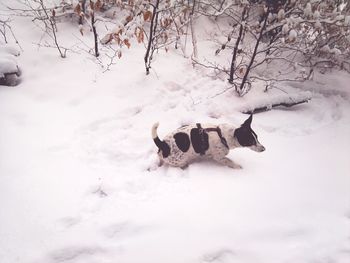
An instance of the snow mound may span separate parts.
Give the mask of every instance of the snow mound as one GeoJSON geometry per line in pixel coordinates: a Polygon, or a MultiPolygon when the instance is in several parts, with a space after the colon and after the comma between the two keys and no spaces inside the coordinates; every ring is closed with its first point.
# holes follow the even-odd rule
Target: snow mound
{"type": "Polygon", "coordinates": [[[7,44],[5,44],[0,46],[0,54],[4,53],[5,54],[10,54],[14,56],[19,56],[20,54],[19,50],[15,47],[11,45],[7,44]]]}
{"type": "Polygon", "coordinates": [[[2,84],[10,86],[16,85],[18,82],[17,77],[21,75],[20,70],[18,66],[17,61],[15,56],[19,56],[19,51],[15,48],[13,46],[7,45],[2,45],[4,46],[0,46],[0,85],[2,84]]]}
{"type": "Polygon", "coordinates": [[[6,74],[10,74],[17,73],[18,71],[17,63],[12,59],[9,57],[0,57],[0,78],[4,78],[6,74]]]}

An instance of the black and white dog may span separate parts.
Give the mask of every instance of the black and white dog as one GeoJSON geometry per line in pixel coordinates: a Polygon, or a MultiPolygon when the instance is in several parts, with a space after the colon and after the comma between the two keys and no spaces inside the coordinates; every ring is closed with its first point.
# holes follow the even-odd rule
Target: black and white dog
{"type": "Polygon", "coordinates": [[[157,134],[157,130],[159,123],[154,124],[152,130],[152,136],[155,143],[159,149],[158,153],[160,160],[160,165],[164,163],[172,166],[184,168],[193,162],[199,159],[212,159],[220,163],[233,168],[239,169],[242,167],[226,157],[230,150],[239,147],[247,147],[256,152],[261,152],[265,150],[265,147],[258,142],[258,137],[251,127],[252,115],[238,128],[228,124],[222,124],[217,126],[208,124],[198,124],[184,126],[167,135],[163,140],[160,140],[157,134]]]}

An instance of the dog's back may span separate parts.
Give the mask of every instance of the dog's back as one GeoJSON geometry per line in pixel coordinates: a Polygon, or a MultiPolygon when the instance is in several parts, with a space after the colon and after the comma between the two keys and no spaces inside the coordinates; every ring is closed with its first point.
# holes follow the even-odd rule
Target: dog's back
{"type": "Polygon", "coordinates": [[[182,167],[187,165],[197,159],[202,158],[211,158],[215,155],[226,155],[229,151],[229,149],[226,141],[222,134],[220,127],[212,124],[192,124],[181,127],[165,136],[163,140],[160,140],[156,132],[158,125],[155,124],[152,129],[153,140],[159,149],[159,158],[166,163],[173,166],[182,167]]]}

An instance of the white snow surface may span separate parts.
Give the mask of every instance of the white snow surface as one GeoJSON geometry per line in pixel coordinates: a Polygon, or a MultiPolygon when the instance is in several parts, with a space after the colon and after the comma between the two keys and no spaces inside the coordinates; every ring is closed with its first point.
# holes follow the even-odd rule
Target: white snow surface
{"type": "MultiPolygon", "coordinates": [[[[317,73],[313,82],[287,84],[264,93],[262,84],[254,83],[251,92],[241,99],[220,80],[214,80],[204,75],[202,71],[193,69],[191,63],[172,50],[155,56],[150,76],[145,76],[143,61],[144,47],[135,43],[109,71],[103,72],[93,57],[85,53],[68,53],[66,59],[61,59],[55,49],[36,47],[42,33],[25,18],[16,18],[13,27],[24,51],[18,59],[23,71],[22,83],[15,87],[0,87],[0,263],[7,263],[188,263],[218,262],[241,263],[350,263],[350,99],[348,85],[350,77],[341,71],[323,75],[317,73]],[[258,154],[247,149],[233,150],[228,156],[243,166],[243,170],[235,170],[210,162],[195,163],[184,170],[165,166],[157,169],[157,150],[150,135],[153,122],[160,121],[158,132],[161,137],[184,124],[194,122],[229,123],[239,125],[248,117],[237,110],[273,97],[301,92],[312,95],[311,102],[290,108],[280,108],[254,115],[252,126],[267,151],[258,154]]],[[[208,44],[203,41],[198,48],[202,55],[216,49],[207,50],[208,44]]],[[[76,41],[69,32],[59,36],[61,41],[76,41]]],[[[72,27],[73,34],[79,35],[78,28],[72,27]]]]}

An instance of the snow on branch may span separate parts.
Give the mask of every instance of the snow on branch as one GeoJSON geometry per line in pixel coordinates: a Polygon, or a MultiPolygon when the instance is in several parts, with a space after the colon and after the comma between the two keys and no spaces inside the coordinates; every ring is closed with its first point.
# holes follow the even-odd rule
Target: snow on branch
{"type": "Polygon", "coordinates": [[[271,110],[271,109],[279,106],[290,107],[304,103],[306,103],[310,101],[312,97],[312,96],[311,92],[306,91],[308,92],[302,92],[294,94],[281,94],[277,96],[271,97],[260,98],[247,104],[240,109],[241,112],[247,114],[257,113],[271,110]]]}

